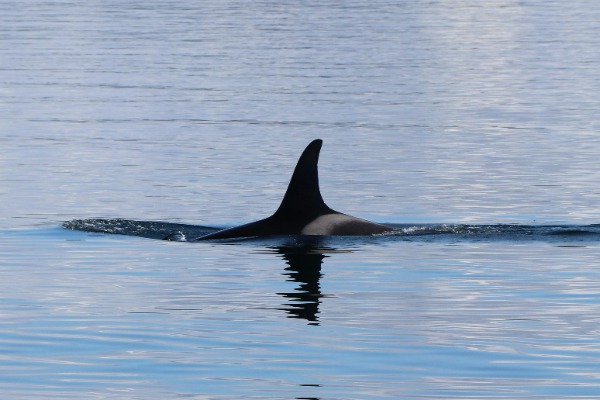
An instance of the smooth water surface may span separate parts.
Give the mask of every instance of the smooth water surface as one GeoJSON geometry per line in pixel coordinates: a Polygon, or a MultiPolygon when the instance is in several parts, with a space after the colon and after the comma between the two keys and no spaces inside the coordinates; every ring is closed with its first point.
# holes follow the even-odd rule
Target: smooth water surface
{"type": "Polygon", "coordinates": [[[600,74],[600,7],[597,2],[449,1],[277,1],[0,1],[0,397],[26,399],[239,399],[556,398],[600,397],[600,220],[600,74]],[[285,239],[229,243],[188,243],[63,229],[63,221],[112,218],[224,227],[268,216],[277,208],[301,150],[315,137],[325,140],[319,165],[322,195],[331,208],[364,218],[405,227],[483,227],[487,226],[570,227],[573,231],[533,238],[481,234],[408,235],[383,238],[285,239]]]}

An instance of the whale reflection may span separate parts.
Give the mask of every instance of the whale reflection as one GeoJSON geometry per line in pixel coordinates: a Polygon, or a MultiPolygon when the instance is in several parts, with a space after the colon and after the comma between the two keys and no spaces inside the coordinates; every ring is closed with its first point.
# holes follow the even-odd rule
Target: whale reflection
{"type": "Polygon", "coordinates": [[[287,276],[287,281],[299,284],[294,291],[276,293],[290,300],[280,309],[285,311],[290,318],[300,318],[309,321],[309,325],[318,325],[319,306],[323,295],[320,288],[320,280],[322,276],[321,269],[323,260],[327,257],[324,253],[327,249],[319,248],[309,244],[298,246],[281,246],[274,249],[288,265],[285,269],[283,275],[287,276]]]}
{"type": "Polygon", "coordinates": [[[318,237],[310,238],[303,237],[301,241],[297,240],[290,244],[281,243],[276,246],[268,247],[269,251],[283,259],[287,265],[281,275],[286,276],[286,281],[296,284],[293,291],[281,292],[276,293],[287,300],[280,309],[286,313],[288,318],[303,319],[310,325],[319,325],[319,308],[323,299],[331,296],[321,292],[322,267],[325,259],[329,258],[331,254],[353,252],[352,248],[338,248],[332,247],[330,242],[318,237]]]}

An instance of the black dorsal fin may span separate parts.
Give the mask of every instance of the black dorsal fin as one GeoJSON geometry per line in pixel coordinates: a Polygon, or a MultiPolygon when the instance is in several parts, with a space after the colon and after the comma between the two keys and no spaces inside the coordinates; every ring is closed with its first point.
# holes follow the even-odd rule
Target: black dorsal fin
{"type": "Polygon", "coordinates": [[[321,215],[335,212],[327,206],[324,202],[320,192],[318,174],[318,163],[322,140],[317,138],[308,145],[300,157],[298,161],[284,197],[279,207],[273,216],[295,219],[304,219],[321,215]]]}

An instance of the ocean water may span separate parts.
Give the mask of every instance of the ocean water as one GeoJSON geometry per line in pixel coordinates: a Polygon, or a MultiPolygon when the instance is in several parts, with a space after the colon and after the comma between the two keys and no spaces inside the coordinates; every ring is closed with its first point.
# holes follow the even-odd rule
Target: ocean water
{"type": "Polygon", "coordinates": [[[597,2],[449,1],[282,1],[8,1],[0,1],[0,397],[26,399],[329,399],[600,398],[600,117],[600,7],[597,2]],[[325,140],[319,165],[322,195],[333,209],[405,229],[402,234],[376,238],[284,238],[228,243],[191,243],[64,229],[63,222],[77,220],[134,220],[223,227],[267,217],[277,208],[300,152],[315,137],[325,140]]]}

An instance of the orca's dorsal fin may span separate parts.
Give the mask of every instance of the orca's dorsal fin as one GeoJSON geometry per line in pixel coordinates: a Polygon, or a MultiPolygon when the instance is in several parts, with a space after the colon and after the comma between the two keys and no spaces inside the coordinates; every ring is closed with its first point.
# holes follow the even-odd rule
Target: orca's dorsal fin
{"type": "Polygon", "coordinates": [[[329,208],[324,202],[320,192],[318,173],[318,163],[320,151],[323,143],[321,139],[316,139],[309,144],[299,158],[286,192],[282,201],[279,207],[273,216],[295,219],[304,219],[326,214],[335,213],[335,211],[329,208]]]}

